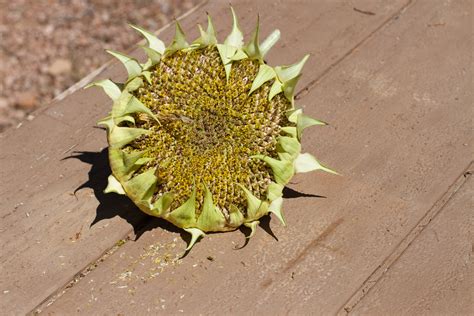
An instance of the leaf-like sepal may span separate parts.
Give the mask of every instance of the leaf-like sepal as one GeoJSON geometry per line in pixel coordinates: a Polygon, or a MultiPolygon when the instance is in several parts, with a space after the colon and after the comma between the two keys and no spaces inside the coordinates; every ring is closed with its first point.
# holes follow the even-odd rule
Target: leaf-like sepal
{"type": "Polygon", "coordinates": [[[170,220],[175,223],[180,227],[184,228],[188,228],[192,227],[196,225],[196,190],[194,187],[190,196],[186,202],[185,202],[179,207],[171,212],[169,215],[170,220]]]}
{"type": "Polygon", "coordinates": [[[275,72],[272,67],[269,66],[265,64],[261,64],[258,72],[252,84],[250,91],[249,90],[249,95],[253,92],[259,88],[266,82],[272,80],[276,76],[275,72]]]}
{"type": "Polygon", "coordinates": [[[263,58],[259,45],[259,16],[257,16],[257,23],[254,31],[249,42],[245,47],[244,50],[248,57],[248,58],[257,60],[261,63],[263,63],[263,58]]]}
{"type": "Polygon", "coordinates": [[[135,197],[140,201],[150,201],[151,198],[154,192],[155,187],[157,182],[157,178],[155,175],[155,168],[146,171],[132,178],[124,183],[124,187],[126,192],[131,195],[135,197]]]}
{"type": "Polygon", "coordinates": [[[131,27],[140,33],[144,36],[148,44],[148,48],[149,48],[162,55],[164,53],[165,49],[165,44],[155,36],[155,34],[135,25],[129,24],[131,27]]]}
{"type": "Polygon", "coordinates": [[[136,59],[118,52],[110,50],[106,50],[107,52],[116,58],[123,64],[126,69],[128,74],[128,78],[127,81],[128,81],[138,76],[139,76],[142,71],[142,68],[140,64],[136,59]]]}
{"type": "Polygon", "coordinates": [[[242,224],[244,220],[244,216],[236,206],[232,204],[230,207],[229,214],[229,226],[234,227],[238,227],[242,224]]]}
{"type": "Polygon", "coordinates": [[[132,92],[136,90],[142,86],[143,84],[143,79],[140,77],[136,77],[130,81],[125,85],[124,90],[128,92],[132,92]]]}
{"type": "Polygon", "coordinates": [[[137,128],[119,127],[116,126],[109,130],[109,141],[110,147],[116,148],[120,148],[126,145],[137,138],[143,135],[149,134],[151,133],[149,130],[137,128]]]}
{"type": "Polygon", "coordinates": [[[115,123],[111,115],[108,116],[98,121],[97,124],[99,126],[104,126],[109,132],[115,127],[115,123]]]}
{"type": "MultiPolygon", "coordinates": [[[[142,49],[144,50],[148,57],[149,58],[146,63],[142,65],[142,67],[145,71],[146,70],[160,62],[162,55],[156,51],[150,48],[145,46],[141,46],[142,49]]],[[[143,76],[143,71],[142,74],[143,76]]]]}
{"type": "Polygon", "coordinates": [[[169,192],[165,192],[157,201],[155,201],[151,207],[151,211],[152,213],[151,215],[155,216],[162,217],[164,213],[165,213],[169,210],[174,199],[174,194],[169,192]]]}
{"type": "Polygon", "coordinates": [[[109,158],[110,164],[114,173],[121,179],[128,180],[139,167],[147,162],[151,160],[151,158],[142,158],[144,152],[125,152],[118,148],[109,148],[109,158]]]}
{"type": "Polygon", "coordinates": [[[283,226],[286,226],[286,224],[282,211],[283,198],[281,197],[279,197],[273,201],[272,202],[269,207],[269,211],[273,213],[279,219],[283,226]]]}
{"type": "Polygon", "coordinates": [[[298,120],[298,115],[302,114],[303,112],[303,110],[301,109],[292,109],[287,111],[286,110],[285,114],[289,122],[296,124],[298,120]]]}
{"type": "Polygon", "coordinates": [[[298,139],[301,139],[302,134],[304,129],[305,129],[311,126],[320,125],[328,125],[325,122],[312,118],[301,113],[297,117],[297,123],[296,121],[297,127],[297,135],[298,139]]]}
{"type": "Polygon", "coordinates": [[[301,145],[299,141],[296,138],[284,136],[279,136],[278,139],[278,145],[277,150],[280,152],[284,151],[290,155],[291,159],[294,159],[300,153],[301,149],[301,145]]]}
{"type": "Polygon", "coordinates": [[[112,175],[109,175],[108,179],[108,183],[106,188],[104,189],[104,193],[115,193],[119,194],[124,195],[126,194],[122,186],[118,180],[112,175]]]}
{"type": "Polygon", "coordinates": [[[188,246],[187,245],[186,251],[189,251],[194,245],[198,239],[198,238],[206,236],[205,235],[205,233],[199,229],[197,228],[184,228],[184,230],[191,234],[191,239],[188,246]]]}
{"type": "Polygon", "coordinates": [[[226,39],[225,38],[224,44],[232,46],[236,48],[242,48],[243,44],[243,34],[239,27],[238,22],[238,20],[235,12],[233,8],[231,6],[231,11],[233,20],[233,24],[231,32],[226,39]]]}
{"type": "Polygon", "coordinates": [[[212,194],[204,184],[205,193],[204,200],[201,213],[198,218],[197,222],[197,226],[204,231],[215,231],[224,226],[225,222],[225,218],[223,214],[213,203],[212,194]]]}
{"type": "Polygon", "coordinates": [[[193,42],[193,45],[195,45],[198,47],[203,47],[217,44],[217,40],[215,31],[213,23],[210,15],[207,16],[208,20],[208,24],[207,29],[205,32],[199,24],[198,26],[200,33],[200,37],[193,42]]]}
{"type": "Polygon", "coordinates": [[[292,106],[294,106],[294,97],[296,89],[296,86],[301,76],[301,74],[283,83],[282,87],[285,97],[290,101],[292,106]]]}
{"type": "Polygon", "coordinates": [[[152,84],[151,75],[152,75],[150,71],[144,71],[143,70],[142,75],[146,80],[148,84],[152,84]]]}
{"type": "Polygon", "coordinates": [[[297,132],[296,127],[292,126],[284,126],[286,127],[282,127],[281,130],[282,132],[292,137],[296,138],[297,136],[297,132]]]}
{"type": "Polygon", "coordinates": [[[283,92],[283,85],[277,80],[275,80],[270,90],[268,98],[270,102],[272,100],[274,96],[282,92],[283,92]]]}
{"type": "Polygon", "coordinates": [[[165,55],[169,55],[179,50],[181,50],[189,47],[189,45],[186,40],[184,32],[181,26],[177,20],[176,22],[176,27],[175,36],[171,44],[167,47],[165,51],[165,55]]]}
{"type": "MultiPolygon", "coordinates": [[[[114,119],[119,118],[127,114],[136,113],[144,113],[146,114],[155,120],[158,121],[156,117],[149,108],[148,108],[134,96],[128,92],[124,91],[119,99],[115,103],[112,109],[111,115],[114,119]]],[[[117,120],[116,123],[117,125],[117,120]]]]}
{"type": "Polygon", "coordinates": [[[260,222],[257,220],[254,221],[245,223],[244,224],[245,226],[251,229],[251,233],[246,237],[248,239],[254,236],[255,232],[256,232],[256,228],[260,222]]]}
{"type": "Polygon", "coordinates": [[[84,89],[94,86],[98,86],[103,88],[104,92],[114,101],[120,97],[121,93],[121,91],[118,85],[109,79],[104,79],[106,80],[102,80],[94,82],[93,82],[85,86],[84,89]]]}
{"type": "Polygon", "coordinates": [[[245,51],[241,49],[237,49],[234,55],[230,57],[231,62],[232,61],[236,61],[241,60],[249,58],[248,57],[245,51]]]}
{"type": "Polygon", "coordinates": [[[288,183],[291,178],[294,174],[294,170],[292,162],[288,160],[278,160],[271,157],[266,156],[262,155],[255,155],[250,158],[256,158],[261,160],[268,164],[272,170],[275,180],[279,184],[284,185],[288,183]]]}
{"type": "Polygon", "coordinates": [[[322,170],[327,172],[330,173],[338,175],[339,174],[335,171],[325,166],[318,161],[315,157],[308,153],[305,153],[298,155],[299,156],[295,159],[294,164],[295,172],[300,173],[308,172],[316,170],[322,170]]]}
{"type": "Polygon", "coordinates": [[[288,66],[279,66],[275,67],[275,72],[276,72],[279,79],[282,83],[284,83],[300,75],[303,67],[309,57],[309,55],[305,55],[302,60],[292,65],[288,66]]]}
{"type": "Polygon", "coordinates": [[[237,50],[236,48],[228,45],[222,44],[217,44],[216,46],[224,66],[226,74],[226,80],[229,80],[232,64],[232,59],[231,59],[235,54],[237,50]]]}
{"type": "Polygon", "coordinates": [[[243,186],[239,184],[238,183],[239,186],[243,191],[247,201],[247,218],[248,220],[252,220],[257,219],[264,215],[268,212],[268,203],[263,201],[262,201],[256,197],[247,189],[243,186]]]}
{"type": "Polygon", "coordinates": [[[270,202],[271,200],[271,202],[280,197],[282,197],[283,193],[284,185],[283,185],[276,183],[272,182],[268,185],[267,192],[267,197],[270,202]]]}

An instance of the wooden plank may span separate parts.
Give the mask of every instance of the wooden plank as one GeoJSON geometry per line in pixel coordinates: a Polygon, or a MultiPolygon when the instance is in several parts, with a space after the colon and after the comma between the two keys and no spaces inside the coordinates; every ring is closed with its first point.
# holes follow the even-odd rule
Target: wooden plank
{"type": "Polygon", "coordinates": [[[474,182],[471,175],[465,175],[469,178],[436,218],[429,224],[384,276],[352,311],[354,314],[373,315],[384,315],[388,314],[399,315],[472,315],[474,311],[473,291],[474,287],[474,279],[472,261],[472,217],[474,189],[474,182]]]}
{"type": "MultiPolygon", "coordinates": [[[[77,92],[67,98],[36,113],[37,118],[30,122],[25,122],[21,128],[9,131],[0,136],[0,158],[2,162],[0,193],[0,228],[1,248],[0,307],[2,311],[20,313],[28,312],[70,281],[77,274],[97,259],[120,239],[124,238],[148,220],[126,200],[111,196],[107,197],[101,194],[107,173],[107,163],[103,149],[106,145],[104,133],[94,127],[95,121],[107,114],[111,104],[102,92],[91,90],[77,92]],[[80,155],[80,159],[67,159],[74,151],[89,152],[80,155]],[[89,187],[72,194],[76,189],[89,180],[89,187]],[[93,226],[94,218],[106,218],[93,226]]],[[[406,5],[408,0],[399,0],[388,3],[384,1],[362,1],[359,5],[377,12],[376,16],[366,16],[353,10],[351,1],[329,1],[288,3],[284,1],[265,1],[255,4],[247,0],[232,4],[242,17],[241,22],[247,34],[251,32],[257,11],[261,13],[262,35],[268,34],[272,28],[279,27],[283,32],[282,40],[275,51],[268,56],[271,63],[291,63],[300,58],[303,53],[310,52],[315,56],[307,65],[311,75],[304,78],[303,85],[320,76],[335,62],[367,38],[393,15],[406,5]],[[303,41],[301,34],[305,33],[309,26],[314,27],[314,32],[303,41]],[[312,38],[313,33],[319,40],[312,38]]],[[[206,21],[204,11],[209,11],[215,18],[215,25],[227,32],[230,26],[228,4],[225,0],[208,4],[183,20],[182,25],[188,31],[197,23],[206,21]]],[[[122,80],[124,75],[121,67],[111,66],[98,76],[122,80]]],[[[167,28],[162,35],[168,42],[171,38],[173,30],[167,28]]],[[[189,34],[197,35],[195,29],[189,34]]]]}
{"type": "MultiPolygon", "coordinates": [[[[468,69],[471,58],[469,1],[415,1],[408,9],[337,65],[318,82],[311,85],[299,100],[310,114],[331,122],[330,128],[310,130],[305,136],[304,147],[343,173],[344,177],[303,175],[297,177],[291,188],[304,193],[324,195],[328,199],[298,198],[284,200],[289,227],[269,224],[279,241],[261,231],[242,250],[234,250],[231,245],[244,243],[238,232],[212,235],[202,240],[184,260],[176,260],[185,245],[177,234],[151,228],[136,242],[125,243],[116,253],[56,300],[46,311],[52,313],[143,313],[147,312],[220,314],[224,313],[284,314],[332,314],[343,311],[345,304],[367,279],[400,244],[464,170],[472,158],[471,119],[467,114],[472,104],[471,74],[468,69]]],[[[310,29],[299,36],[310,39],[318,29],[310,29]]]]}

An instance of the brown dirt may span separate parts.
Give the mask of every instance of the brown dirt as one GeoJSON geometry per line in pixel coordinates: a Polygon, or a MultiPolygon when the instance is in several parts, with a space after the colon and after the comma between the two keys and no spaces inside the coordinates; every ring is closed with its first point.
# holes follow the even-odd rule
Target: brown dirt
{"type": "Polygon", "coordinates": [[[131,0],[123,1],[101,0],[46,0],[40,1],[30,0],[0,1],[0,79],[0,132],[28,117],[29,113],[41,106],[50,103],[54,97],[111,58],[103,49],[126,50],[139,40],[138,34],[129,28],[127,23],[136,24],[151,30],[156,30],[198,3],[200,0],[131,0]]]}

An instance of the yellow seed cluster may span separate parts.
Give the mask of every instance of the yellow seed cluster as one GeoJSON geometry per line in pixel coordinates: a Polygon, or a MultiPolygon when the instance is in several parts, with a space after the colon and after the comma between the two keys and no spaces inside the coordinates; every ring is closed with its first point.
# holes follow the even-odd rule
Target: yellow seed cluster
{"type": "Polygon", "coordinates": [[[195,184],[197,191],[197,212],[200,212],[204,194],[201,183],[205,184],[211,191],[215,205],[226,213],[232,204],[244,212],[246,205],[244,194],[237,184],[243,185],[259,198],[265,199],[267,186],[273,178],[271,171],[261,160],[249,158],[253,155],[259,154],[276,157],[276,139],[280,132],[280,127],[288,125],[284,112],[290,108],[290,102],[280,94],[268,102],[268,94],[272,82],[267,82],[249,96],[249,91],[259,68],[259,62],[246,59],[233,63],[229,80],[226,80],[225,70],[217,49],[212,47],[187,51],[180,51],[165,57],[152,69],[151,84],[146,83],[135,92],[135,96],[155,114],[159,123],[143,115],[135,115],[136,127],[152,130],[151,135],[140,137],[127,146],[126,151],[135,150],[145,151],[145,157],[154,159],[138,171],[156,167],[159,180],[155,194],[156,198],[166,192],[172,192],[176,195],[172,208],[179,207],[190,195],[195,184]]]}

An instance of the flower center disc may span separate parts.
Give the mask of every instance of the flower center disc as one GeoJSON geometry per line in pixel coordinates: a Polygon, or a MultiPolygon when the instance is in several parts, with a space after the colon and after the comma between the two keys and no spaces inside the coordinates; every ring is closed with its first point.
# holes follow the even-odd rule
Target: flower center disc
{"type": "Polygon", "coordinates": [[[155,200],[168,191],[174,193],[173,208],[178,207],[188,198],[195,186],[197,211],[203,203],[204,191],[200,183],[204,183],[211,192],[216,206],[227,213],[232,204],[242,210],[247,209],[244,195],[238,184],[242,185],[252,191],[256,197],[265,197],[268,185],[273,179],[271,171],[263,161],[250,157],[259,154],[277,158],[276,145],[281,126],[288,125],[284,112],[291,107],[290,102],[281,94],[277,95],[269,102],[268,95],[272,81],[268,82],[249,95],[250,88],[259,68],[259,62],[246,59],[233,63],[228,81],[218,50],[214,47],[186,51],[180,51],[165,57],[151,69],[151,84],[146,83],[133,94],[157,116],[159,123],[144,115],[135,115],[136,127],[151,130],[151,134],[139,138],[125,147],[126,151],[145,151],[144,157],[152,159],[138,172],[143,172],[151,168],[156,168],[156,174],[159,180],[155,194],[155,200]]]}

